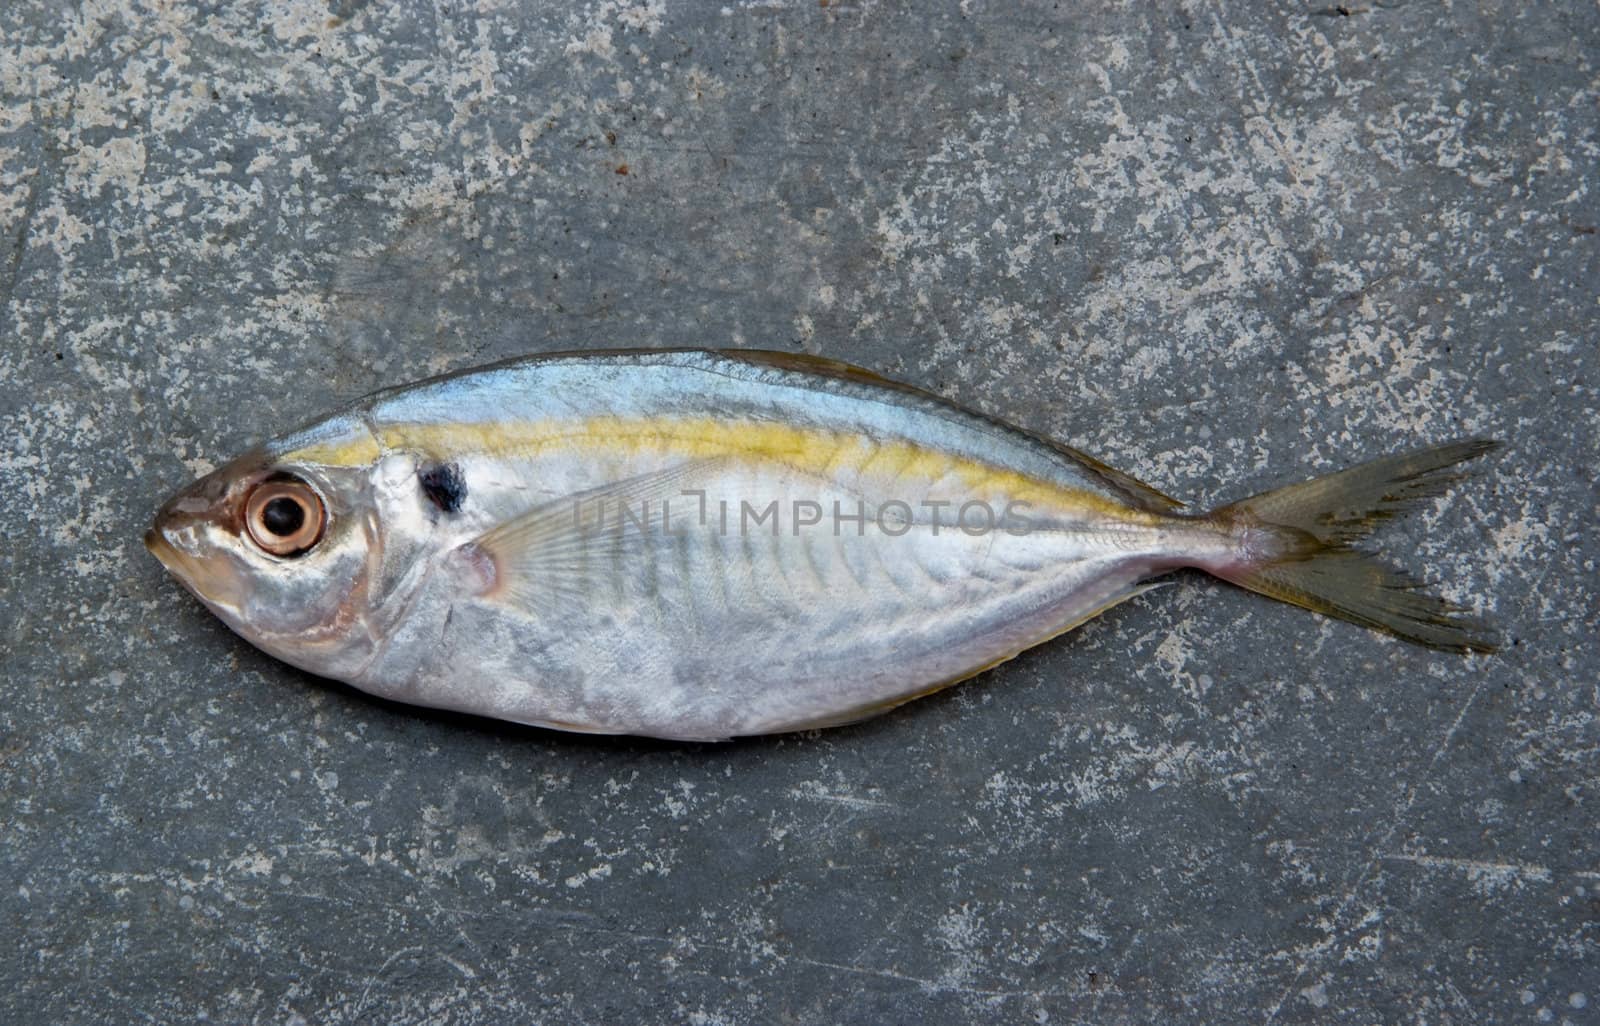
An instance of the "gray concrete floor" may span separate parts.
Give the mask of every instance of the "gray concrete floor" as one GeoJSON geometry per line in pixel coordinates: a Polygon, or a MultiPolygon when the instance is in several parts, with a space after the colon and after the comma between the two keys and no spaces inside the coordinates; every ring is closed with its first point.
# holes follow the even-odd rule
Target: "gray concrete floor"
{"type": "Polygon", "coordinates": [[[1600,1022],[1600,731],[1595,647],[1600,8],[1577,3],[1105,4],[652,3],[23,3],[0,6],[0,515],[6,542],[0,589],[0,1021],[20,1023],[983,1023],[1600,1022]],[[804,349],[843,358],[1047,432],[1202,505],[1426,441],[1491,434],[1512,444],[1485,472],[1383,538],[1503,628],[1505,651],[1491,659],[1437,655],[1190,576],[946,695],[855,728],[712,747],[577,738],[391,706],[276,664],[231,635],[164,575],[138,538],[163,495],[245,446],[374,388],[507,355],[564,347],[701,345],[804,349]]]}

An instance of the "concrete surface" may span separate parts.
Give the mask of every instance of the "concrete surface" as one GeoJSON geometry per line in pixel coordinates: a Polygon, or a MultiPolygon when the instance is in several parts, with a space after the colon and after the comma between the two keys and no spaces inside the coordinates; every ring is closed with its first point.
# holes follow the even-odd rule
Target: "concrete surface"
{"type": "Polygon", "coordinates": [[[0,1019],[8,1023],[1405,1023],[1600,1022],[1600,734],[1595,635],[1600,13],[1593,3],[1105,4],[651,3],[25,2],[0,5],[0,520],[6,541],[0,585],[0,1019]],[[860,363],[1053,434],[1202,505],[1413,444],[1467,434],[1509,439],[1506,456],[1384,540],[1502,626],[1506,649],[1494,659],[1435,655],[1190,576],[948,695],[856,728],[716,747],[575,738],[393,707],[275,664],[232,636],[165,576],[138,539],[161,497],[244,446],[375,387],[515,353],[567,347],[696,344],[804,348],[860,363]]]}

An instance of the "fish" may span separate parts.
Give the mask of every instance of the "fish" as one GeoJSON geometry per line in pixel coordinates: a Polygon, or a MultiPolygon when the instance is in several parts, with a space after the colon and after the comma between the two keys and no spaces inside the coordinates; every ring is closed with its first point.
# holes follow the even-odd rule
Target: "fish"
{"type": "Polygon", "coordinates": [[[1461,439],[1384,457],[1199,512],[1083,452],[859,367],[821,357],[771,351],[654,349],[571,352],[531,356],[388,389],[253,448],[182,489],[161,506],[144,541],[168,571],[238,635],[285,663],[390,700],[567,731],[705,741],[824,728],[860,721],[983,673],[1157,586],[1162,575],[1193,567],[1250,591],[1448,652],[1492,653],[1489,626],[1359,545],[1381,522],[1458,481],[1461,464],[1497,447],[1492,439],[1461,439]]]}

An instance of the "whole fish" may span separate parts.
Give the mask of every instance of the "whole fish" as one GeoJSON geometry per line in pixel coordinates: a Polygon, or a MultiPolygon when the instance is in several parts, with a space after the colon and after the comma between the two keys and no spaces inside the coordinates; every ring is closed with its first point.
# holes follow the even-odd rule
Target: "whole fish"
{"type": "Polygon", "coordinates": [[[1464,440],[1374,461],[1193,516],[1157,490],[1081,453],[929,394],[832,360],[758,351],[638,350],[556,354],[522,359],[391,389],[243,455],[181,491],[162,507],[145,542],[164,565],[234,631],[284,662],[391,699],[566,730],[705,740],[830,726],[860,720],[980,673],[1142,592],[1151,577],[1194,566],[1250,590],[1445,650],[1492,651],[1480,625],[1353,545],[1383,519],[1456,479],[1451,467],[1496,445],[1464,440]]]}

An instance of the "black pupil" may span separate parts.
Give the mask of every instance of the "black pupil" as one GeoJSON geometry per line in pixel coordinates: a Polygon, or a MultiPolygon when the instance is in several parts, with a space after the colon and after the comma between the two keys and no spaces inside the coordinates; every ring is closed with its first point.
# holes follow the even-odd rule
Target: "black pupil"
{"type": "Polygon", "coordinates": [[[288,537],[300,530],[305,521],[305,511],[302,504],[294,499],[280,496],[269,500],[262,509],[261,522],[267,531],[278,537],[288,537]]]}

